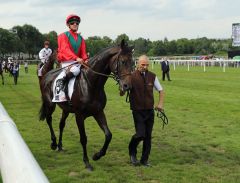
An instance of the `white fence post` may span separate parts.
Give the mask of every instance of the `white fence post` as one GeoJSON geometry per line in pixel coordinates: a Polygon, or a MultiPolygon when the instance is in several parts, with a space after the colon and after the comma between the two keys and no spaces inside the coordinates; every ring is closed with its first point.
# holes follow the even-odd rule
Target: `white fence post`
{"type": "Polygon", "coordinates": [[[226,63],[224,61],[223,64],[223,72],[225,72],[226,63]]]}
{"type": "Polygon", "coordinates": [[[16,126],[12,119],[9,116],[0,101],[0,167],[2,179],[4,183],[50,183],[46,177],[38,164],[18,131],[16,126]]]}

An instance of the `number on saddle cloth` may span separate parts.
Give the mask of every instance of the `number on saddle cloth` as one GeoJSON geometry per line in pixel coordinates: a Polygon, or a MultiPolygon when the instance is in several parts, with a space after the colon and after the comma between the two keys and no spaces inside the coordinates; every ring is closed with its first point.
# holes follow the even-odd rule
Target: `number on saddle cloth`
{"type": "Polygon", "coordinates": [[[67,81],[63,78],[59,78],[61,79],[56,80],[55,91],[58,96],[60,92],[60,91],[64,91],[66,82],[67,81]]]}
{"type": "Polygon", "coordinates": [[[68,100],[67,96],[71,99],[71,98],[73,91],[75,81],[76,77],[71,78],[67,83],[67,79],[64,77],[66,76],[65,71],[63,71],[59,73],[54,82],[53,87],[53,98],[52,102],[63,102],[68,100]],[[66,94],[65,92],[67,92],[67,95],[66,94]],[[67,87],[69,88],[66,88],[67,87]]]}

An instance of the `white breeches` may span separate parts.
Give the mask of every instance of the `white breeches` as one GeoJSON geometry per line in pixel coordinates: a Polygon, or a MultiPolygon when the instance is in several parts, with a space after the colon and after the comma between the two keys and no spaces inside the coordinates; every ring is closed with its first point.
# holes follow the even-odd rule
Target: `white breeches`
{"type": "Polygon", "coordinates": [[[76,61],[68,61],[66,62],[62,62],[61,64],[61,68],[65,68],[65,71],[69,70],[71,72],[75,75],[73,76],[77,76],[80,72],[80,70],[81,64],[75,63],[77,64],[71,65],[72,64],[76,61]],[[70,65],[72,66],[69,66],[70,65]]]}

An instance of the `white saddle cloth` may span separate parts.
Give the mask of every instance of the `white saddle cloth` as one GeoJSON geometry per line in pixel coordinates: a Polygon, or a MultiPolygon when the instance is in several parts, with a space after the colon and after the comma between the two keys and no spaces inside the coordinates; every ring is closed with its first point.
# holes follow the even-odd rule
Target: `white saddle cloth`
{"type": "MultiPolygon", "coordinates": [[[[62,102],[67,101],[67,99],[65,93],[62,89],[65,87],[61,85],[63,83],[58,80],[61,80],[65,75],[66,77],[66,74],[64,70],[56,77],[56,78],[53,84],[53,97],[52,102],[62,102]]],[[[71,99],[73,91],[74,84],[76,77],[74,77],[70,79],[68,83],[68,95],[70,99],[71,99]]]]}
{"type": "Polygon", "coordinates": [[[42,71],[44,64],[38,71],[38,76],[42,76],[42,71]]]}

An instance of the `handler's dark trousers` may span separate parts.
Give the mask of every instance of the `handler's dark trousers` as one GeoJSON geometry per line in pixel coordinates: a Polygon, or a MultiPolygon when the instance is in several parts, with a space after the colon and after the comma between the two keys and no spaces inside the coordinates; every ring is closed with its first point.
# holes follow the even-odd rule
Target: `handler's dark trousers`
{"type": "Polygon", "coordinates": [[[136,134],[133,135],[131,140],[129,144],[129,155],[132,156],[136,156],[137,152],[137,147],[141,140],[143,140],[142,156],[140,161],[143,162],[147,162],[150,153],[151,147],[151,138],[152,130],[154,122],[154,110],[139,110],[135,111],[132,111],[132,113],[134,121],[135,126],[136,134]]]}

